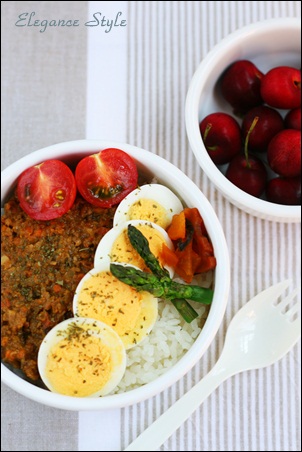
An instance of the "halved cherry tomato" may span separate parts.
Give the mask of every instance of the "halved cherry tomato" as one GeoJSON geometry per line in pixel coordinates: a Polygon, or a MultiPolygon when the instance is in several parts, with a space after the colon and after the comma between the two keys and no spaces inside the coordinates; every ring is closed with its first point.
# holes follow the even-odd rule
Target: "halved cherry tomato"
{"type": "Polygon", "coordinates": [[[17,196],[19,200],[21,208],[32,218],[36,220],[49,220],[57,218],[61,216],[71,208],[74,202],[76,195],[76,183],[72,172],[68,166],[61,161],[52,159],[27,169],[19,176],[17,184],[17,196]]]}
{"type": "Polygon", "coordinates": [[[98,207],[107,208],[119,203],[124,197],[137,187],[138,175],[136,164],[133,158],[120,149],[111,148],[107,148],[96,154],[91,155],[84,158],[79,162],[76,168],[75,175],[76,183],[79,191],[85,200],[98,207]]]}

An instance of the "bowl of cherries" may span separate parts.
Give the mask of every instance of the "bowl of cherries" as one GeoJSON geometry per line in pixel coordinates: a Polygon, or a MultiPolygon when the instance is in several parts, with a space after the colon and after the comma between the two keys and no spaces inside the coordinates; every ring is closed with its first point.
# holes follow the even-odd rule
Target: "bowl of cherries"
{"type": "Polygon", "coordinates": [[[299,19],[267,20],[249,25],[227,36],[210,51],[199,65],[191,81],[187,95],[185,116],[187,133],[190,145],[200,166],[224,196],[235,205],[249,214],[268,220],[284,222],[301,222],[301,27],[299,19]]]}

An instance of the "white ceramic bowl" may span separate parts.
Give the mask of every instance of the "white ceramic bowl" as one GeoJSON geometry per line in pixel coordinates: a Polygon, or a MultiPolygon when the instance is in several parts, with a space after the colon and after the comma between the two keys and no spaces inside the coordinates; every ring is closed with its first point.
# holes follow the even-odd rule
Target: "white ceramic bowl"
{"type": "Polygon", "coordinates": [[[230,267],[227,247],[223,231],[216,215],[210,204],[198,187],[183,173],[169,162],[154,154],[130,145],[114,142],[80,140],[53,145],[34,152],[22,158],[4,170],[1,175],[2,205],[11,193],[19,174],[27,168],[50,158],[57,158],[69,163],[74,163],[80,160],[83,156],[92,154],[108,147],[116,147],[122,149],[135,159],[140,173],[146,174],[149,178],[155,175],[159,182],[172,189],[188,207],[197,207],[203,218],[214,247],[214,251],[217,261],[217,267],[215,271],[215,281],[214,296],[208,317],[200,334],[188,352],[169,370],[159,378],[141,387],[122,394],[105,396],[101,398],[76,398],[53,393],[38,387],[26,381],[2,364],[2,380],[12,389],[33,400],[50,406],[67,410],[96,410],[127,406],[131,404],[137,403],[158,393],[178,380],[201,358],[214,338],[223,318],[228,297],[230,280],[230,267]]]}
{"type": "Polygon", "coordinates": [[[285,65],[300,67],[301,63],[301,24],[299,19],[273,19],[255,23],[247,26],[229,35],[221,41],[207,54],[198,67],[191,81],[186,98],[185,116],[187,135],[192,149],[199,164],[209,178],[226,198],[235,205],[250,214],[264,219],[283,222],[301,222],[301,206],[288,206],[276,204],[252,196],[239,189],[226,178],[223,173],[213,162],[209,156],[201,137],[199,126],[200,121],[210,113],[221,112],[232,114],[232,109],[221,96],[216,84],[219,77],[228,66],[233,62],[240,59],[248,59],[254,62],[259,69],[264,73],[274,66],[285,65]]]}

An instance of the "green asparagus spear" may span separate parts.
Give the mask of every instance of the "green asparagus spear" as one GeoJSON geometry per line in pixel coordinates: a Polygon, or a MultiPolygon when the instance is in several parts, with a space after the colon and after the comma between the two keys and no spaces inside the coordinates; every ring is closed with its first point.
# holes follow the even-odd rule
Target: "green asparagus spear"
{"type": "Polygon", "coordinates": [[[135,227],[130,224],[128,227],[127,231],[130,242],[135,250],[139,253],[140,256],[144,259],[145,263],[152,272],[154,274],[159,277],[169,277],[169,273],[166,269],[162,267],[157,259],[150,250],[149,243],[143,234],[135,227]]]}
{"type": "Polygon", "coordinates": [[[110,269],[111,273],[118,279],[123,282],[133,287],[139,291],[147,291],[151,293],[155,296],[160,298],[164,297],[165,293],[164,286],[160,283],[160,279],[155,275],[151,273],[143,272],[143,271],[130,266],[126,266],[122,264],[110,263],[110,269]]]}
{"type": "MultiPolygon", "coordinates": [[[[110,271],[116,278],[140,291],[147,291],[159,298],[167,298],[168,290],[166,281],[160,279],[155,275],[127,266],[120,264],[112,263],[110,266],[110,271]]],[[[196,318],[198,314],[185,299],[173,298],[169,298],[169,299],[185,320],[189,323],[196,318]]]]}
{"type": "Polygon", "coordinates": [[[159,262],[150,249],[148,241],[140,231],[132,225],[128,225],[128,236],[132,245],[144,260],[146,265],[153,273],[148,273],[130,266],[114,263],[110,264],[110,271],[116,278],[140,291],[147,291],[151,293],[155,296],[161,298],[169,299],[185,320],[189,323],[196,318],[198,314],[187,301],[186,298],[206,304],[210,304],[213,297],[213,291],[199,286],[182,284],[176,282],[171,279],[167,270],[161,266],[159,262]]]}
{"type": "Polygon", "coordinates": [[[188,299],[205,304],[210,304],[213,296],[213,292],[211,289],[205,288],[195,285],[189,285],[178,283],[167,277],[161,278],[157,277],[157,276],[129,266],[125,266],[121,264],[112,263],[110,266],[110,271],[116,278],[129,285],[135,288],[139,291],[144,290],[148,291],[157,297],[171,300],[176,299],[188,299]]]}
{"type": "Polygon", "coordinates": [[[205,304],[211,304],[213,297],[213,290],[208,288],[204,288],[200,286],[194,285],[181,284],[171,280],[171,283],[169,289],[169,294],[168,299],[178,298],[182,298],[182,299],[186,298],[191,300],[205,304]]]}
{"type": "Polygon", "coordinates": [[[183,299],[187,298],[199,302],[206,304],[210,304],[213,297],[213,291],[210,289],[203,288],[199,286],[193,285],[180,284],[172,281],[167,270],[162,267],[159,262],[150,249],[148,240],[144,236],[137,228],[130,224],[127,231],[129,239],[132,245],[144,260],[146,264],[153,273],[155,275],[160,278],[160,282],[156,282],[158,286],[162,286],[165,293],[165,298],[172,299],[179,298],[183,299]]]}
{"type": "Polygon", "coordinates": [[[197,316],[198,318],[198,314],[186,300],[180,299],[173,299],[171,300],[170,300],[174,306],[182,316],[187,323],[191,323],[197,316]]]}

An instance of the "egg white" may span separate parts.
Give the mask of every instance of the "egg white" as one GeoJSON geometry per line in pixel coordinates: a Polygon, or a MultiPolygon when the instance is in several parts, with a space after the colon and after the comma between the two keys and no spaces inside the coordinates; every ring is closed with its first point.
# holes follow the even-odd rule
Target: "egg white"
{"type": "MultiPolygon", "coordinates": [[[[126,350],[129,349],[142,342],[152,329],[158,317],[158,299],[148,292],[143,291],[138,293],[141,298],[140,308],[134,325],[119,336],[124,344],[126,350]]],[[[110,272],[109,263],[104,261],[98,268],[94,268],[87,273],[81,280],[76,289],[73,300],[73,311],[75,316],[85,317],[86,304],[83,309],[82,299],[84,295],[81,295],[91,280],[91,278],[97,277],[100,272],[110,272]]],[[[89,308],[92,312],[89,317],[95,316],[96,319],[108,324],[112,328],[119,334],[116,326],[110,325],[111,318],[106,318],[98,308],[101,302],[105,301],[108,304],[114,305],[114,299],[99,298],[97,296],[89,299],[89,308]]],[[[120,292],[125,295],[123,302],[123,312],[114,310],[117,320],[116,324],[121,316],[128,316],[131,312],[132,306],[125,294],[124,286],[126,286],[123,282],[119,281],[112,275],[112,278],[116,279],[120,292]]],[[[99,285],[99,292],[103,291],[101,285],[99,285]]],[[[84,302],[87,303],[87,297],[84,302]]],[[[132,288],[133,292],[136,290],[132,288]]]]}
{"type": "Polygon", "coordinates": [[[144,217],[137,217],[133,218],[130,216],[129,209],[137,202],[144,199],[156,201],[165,211],[165,225],[158,223],[162,227],[167,228],[171,222],[174,214],[179,214],[183,209],[183,205],[177,196],[166,186],[159,184],[146,184],[134,190],[123,199],[117,208],[114,216],[113,223],[114,226],[118,226],[125,222],[135,219],[148,220],[148,221],[157,222],[152,219],[152,215],[155,211],[144,212],[144,217]]]}
{"type": "MultiPolygon", "coordinates": [[[[109,378],[105,384],[92,393],[84,396],[89,397],[94,397],[103,396],[111,392],[120,382],[125,372],[126,366],[126,354],[124,344],[116,332],[106,324],[97,320],[89,318],[79,318],[70,318],[58,324],[48,332],[40,346],[38,354],[38,369],[41,377],[46,386],[53,392],[59,393],[55,384],[50,379],[46,372],[46,367],[51,354],[53,347],[58,344],[70,334],[70,328],[76,326],[82,328],[87,336],[99,339],[102,344],[110,350],[112,367],[109,378]]],[[[73,368],[73,365],[68,362],[65,366],[67,376],[63,375],[68,385],[68,381],[72,380],[71,376],[72,372],[78,372],[78,368],[73,368]]]]}
{"type": "MultiPolygon", "coordinates": [[[[118,226],[114,227],[105,234],[100,241],[97,247],[94,258],[94,267],[98,268],[104,263],[109,263],[113,261],[120,263],[124,263],[124,261],[116,258],[112,259],[112,248],[115,241],[127,228],[129,224],[134,226],[143,225],[149,226],[159,231],[164,240],[166,245],[172,250],[174,250],[173,244],[166,231],[162,228],[156,224],[149,221],[139,220],[133,220],[125,222],[118,226]]],[[[168,270],[170,277],[173,278],[174,274],[174,270],[171,266],[165,265],[164,267],[168,270]]],[[[125,262],[131,264],[131,262],[125,262]]]]}

